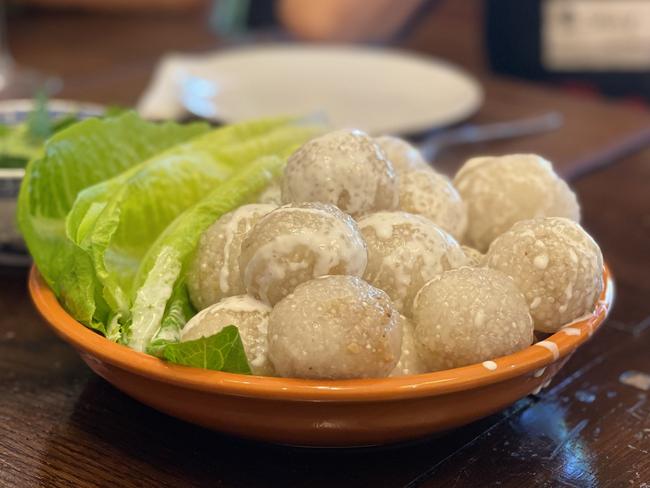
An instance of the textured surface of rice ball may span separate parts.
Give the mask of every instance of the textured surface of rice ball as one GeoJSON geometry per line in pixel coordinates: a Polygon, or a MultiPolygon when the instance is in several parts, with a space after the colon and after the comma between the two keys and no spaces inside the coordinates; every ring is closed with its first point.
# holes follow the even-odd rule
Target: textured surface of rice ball
{"type": "Polygon", "coordinates": [[[273,182],[262,192],[258,198],[258,203],[271,204],[279,207],[282,203],[281,194],[281,186],[280,182],[273,182]]]}
{"type": "Polygon", "coordinates": [[[516,352],[530,345],[533,340],[533,325],[524,296],[518,289],[513,280],[503,273],[492,269],[463,267],[459,269],[446,272],[427,283],[417,295],[414,306],[415,335],[422,359],[431,371],[453,368],[480,362],[516,352]]]}
{"type": "Polygon", "coordinates": [[[410,317],[412,301],[419,289],[428,281],[441,272],[466,264],[466,258],[457,242],[448,234],[424,217],[403,212],[378,212],[367,216],[359,220],[358,224],[368,247],[368,264],[363,276],[366,281],[388,293],[398,310],[410,317]]]}
{"type": "Polygon", "coordinates": [[[540,217],[565,217],[579,222],[580,212],[575,195],[563,180],[558,177],[549,162],[539,156],[530,154],[517,154],[501,157],[481,157],[468,160],[459,171],[454,179],[454,183],[468,207],[468,229],[465,237],[466,243],[482,252],[486,252],[490,243],[499,235],[506,231],[517,221],[540,217]]]}
{"type": "Polygon", "coordinates": [[[422,156],[420,152],[408,142],[403,139],[397,137],[385,135],[374,139],[376,143],[380,146],[387,158],[392,164],[394,169],[398,175],[411,171],[422,169],[429,169],[430,167],[426,160],[422,156]]]}
{"type": "Polygon", "coordinates": [[[297,202],[322,202],[334,204],[346,213],[356,216],[375,210],[396,208],[398,203],[398,186],[396,174],[391,164],[377,144],[366,134],[357,130],[338,130],[308,141],[289,158],[285,169],[282,186],[282,199],[284,203],[297,202]]]}
{"type": "Polygon", "coordinates": [[[565,324],[593,311],[596,302],[603,288],[603,259],[600,249],[593,239],[575,222],[562,218],[542,218],[519,222],[493,242],[487,256],[487,266],[502,271],[512,277],[526,297],[537,330],[545,332],[555,332],[565,324]]]}
{"type": "Polygon", "coordinates": [[[361,276],[366,268],[367,260],[367,252],[365,243],[354,220],[333,205],[320,203],[288,204],[266,215],[257,224],[246,236],[241,246],[240,268],[244,285],[249,293],[265,302],[273,305],[288,294],[299,284],[319,276],[331,274],[340,274],[361,276]]]}
{"type": "Polygon", "coordinates": [[[422,215],[438,225],[458,240],[462,239],[467,227],[467,211],[466,206],[448,178],[430,169],[409,172],[400,176],[399,186],[400,190],[400,209],[410,213],[422,215]]]}
{"type": "Polygon", "coordinates": [[[427,367],[420,357],[416,343],[415,334],[415,328],[413,323],[408,319],[400,314],[400,322],[402,330],[402,343],[400,360],[389,376],[405,376],[425,373],[428,371],[427,367]]]}
{"type": "Polygon", "coordinates": [[[479,267],[484,265],[486,256],[479,251],[473,248],[463,245],[462,244],[461,248],[465,255],[467,259],[466,265],[472,267],[479,267]]]}
{"type": "Polygon", "coordinates": [[[247,231],[251,229],[260,218],[277,207],[273,205],[263,204],[250,204],[241,207],[221,217],[203,233],[199,241],[194,259],[191,265],[187,281],[190,298],[194,306],[199,310],[218,302],[221,298],[241,294],[246,292],[240,277],[239,262],[241,243],[247,231]]]}
{"type": "Polygon", "coordinates": [[[325,276],[299,285],[295,291],[276,305],[269,318],[269,356],[278,374],[287,377],[334,379],[385,377],[393,370],[399,360],[402,334],[399,315],[384,292],[371,286],[359,278],[350,276],[325,276]]]}
{"type": "Polygon", "coordinates": [[[181,341],[188,341],[211,336],[219,332],[226,326],[233,325],[237,326],[252,373],[258,375],[274,375],[273,367],[268,358],[268,320],[271,308],[267,305],[247,295],[240,295],[226,298],[219,302],[201,311],[190,320],[181,331],[181,341]]]}

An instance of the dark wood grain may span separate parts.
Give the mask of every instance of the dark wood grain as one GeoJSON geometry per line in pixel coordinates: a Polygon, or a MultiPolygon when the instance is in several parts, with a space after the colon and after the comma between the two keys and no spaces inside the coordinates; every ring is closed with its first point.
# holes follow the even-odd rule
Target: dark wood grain
{"type": "MultiPolygon", "coordinates": [[[[576,353],[550,387],[537,397],[527,397],[503,412],[437,438],[403,446],[362,450],[304,450],[246,442],[194,427],[140,405],[91,373],[71,348],[55,337],[37,316],[26,293],[26,272],[0,269],[0,419],[0,487],[82,487],[301,486],[507,486],[650,487],[650,393],[620,382],[620,374],[632,370],[650,373],[650,148],[630,155],[621,150],[632,139],[639,147],[650,124],[647,112],[600,100],[577,98],[554,89],[491,76],[484,66],[477,26],[476,2],[446,2],[405,41],[409,48],[446,56],[479,76],[486,88],[487,101],[474,120],[495,122],[557,109],[566,115],[566,127],[555,133],[483,146],[461,147],[442,153],[437,165],[451,171],[470,154],[533,151],[545,154],[569,175],[579,163],[590,169],[605,159],[611,166],[579,177],[573,183],[582,203],[584,224],[599,242],[615,273],[618,293],[615,309],[603,330],[576,353]]],[[[16,56],[21,62],[64,75],[66,97],[103,102],[133,103],[145,84],[158,56],[168,50],[203,50],[219,45],[199,17],[98,17],[72,13],[11,18],[10,37],[16,56]]]]}

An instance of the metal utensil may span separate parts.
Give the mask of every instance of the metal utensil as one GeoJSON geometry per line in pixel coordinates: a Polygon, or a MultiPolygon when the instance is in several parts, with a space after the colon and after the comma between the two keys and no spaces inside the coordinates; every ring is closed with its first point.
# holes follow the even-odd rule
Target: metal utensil
{"type": "Polygon", "coordinates": [[[451,146],[514,138],[548,132],[560,128],[563,123],[563,116],[557,112],[550,112],[543,115],[510,121],[478,125],[467,125],[445,131],[434,133],[423,140],[419,145],[419,149],[426,160],[432,161],[441,150],[451,146]]]}

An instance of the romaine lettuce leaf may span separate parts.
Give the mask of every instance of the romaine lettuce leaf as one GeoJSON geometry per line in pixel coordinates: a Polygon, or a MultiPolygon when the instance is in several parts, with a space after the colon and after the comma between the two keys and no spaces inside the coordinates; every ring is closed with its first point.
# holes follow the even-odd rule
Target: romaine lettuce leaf
{"type": "Polygon", "coordinates": [[[177,215],[205,196],[239,167],[243,167],[261,155],[287,152],[316,132],[313,126],[287,124],[290,119],[282,118],[248,122],[214,130],[156,156],[111,179],[84,190],[79,196],[67,220],[67,234],[79,245],[90,253],[98,280],[102,283],[102,295],[111,309],[123,316],[128,315],[133,278],[144,255],[156,238],[177,215]],[[87,212],[82,218],[76,210],[84,208],[87,212]]]}
{"type": "Polygon", "coordinates": [[[166,337],[174,337],[182,325],[179,320],[168,320],[173,310],[186,309],[183,300],[189,303],[187,294],[177,293],[174,307],[167,306],[177,284],[183,279],[191,258],[200,236],[217,218],[235,208],[253,200],[282,169],[285,159],[277,156],[267,156],[259,159],[216,188],[213,192],[176,218],[155,241],[141,262],[134,284],[135,294],[130,318],[124,323],[124,341],[131,347],[140,351],[146,350],[151,340],[157,340],[166,337]]]}
{"type": "Polygon", "coordinates": [[[104,332],[104,317],[109,311],[99,296],[92,262],[87,254],[65,236],[65,218],[79,192],[86,187],[111,177],[163,150],[208,130],[208,126],[204,124],[181,125],[173,123],[157,124],[144,121],[132,112],[117,117],[105,119],[89,119],[73,125],[57,133],[46,142],[41,156],[31,160],[26,169],[18,200],[18,223],[28,248],[41,274],[69,312],[83,323],[104,332]]]}
{"type": "Polygon", "coordinates": [[[171,362],[183,365],[242,374],[252,374],[238,330],[235,326],[229,325],[216,334],[191,341],[168,344],[162,351],[162,357],[171,362]]]}

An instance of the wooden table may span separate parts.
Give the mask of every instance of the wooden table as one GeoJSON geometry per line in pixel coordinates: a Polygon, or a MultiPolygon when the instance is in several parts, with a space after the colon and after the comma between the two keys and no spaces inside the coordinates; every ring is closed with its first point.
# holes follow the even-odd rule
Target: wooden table
{"type": "MultiPolygon", "coordinates": [[[[605,328],[576,353],[550,387],[537,396],[527,397],[503,412],[437,438],[406,446],[359,450],[305,450],[258,444],[222,436],[170,418],[133,401],[90,372],[68,345],[54,336],[35,312],[27,295],[25,270],[0,271],[0,486],[2,487],[59,487],[82,486],[130,487],[249,486],[429,486],[650,487],[650,392],[620,382],[620,375],[627,371],[650,372],[650,116],[647,111],[599,100],[575,98],[550,88],[489,75],[481,55],[476,2],[444,2],[405,42],[406,47],[447,57],[477,75],[485,85],[487,102],[474,119],[481,122],[503,120],[557,109],[567,117],[565,127],[553,133],[478,147],[466,147],[444,153],[437,165],[451,171],[469,154],[532,151],[549,156],[564,174],[575,175],[578,165],[582,176],[573,183],[582,203],[584,224],[599,242],[616,276],[618,293],[615,308],[605,328]],[[604,163],[613,163],[600,171],[584,172],[604,163]]],[[[18,61],[64,76],[66,97],[104,102],[133,103],[143,88],[158,56],[169,50],[205,50],[219,45],[198,16],[130,18],[68,14],[18,16],[10,20],[10,40],[18,61]]]]}

